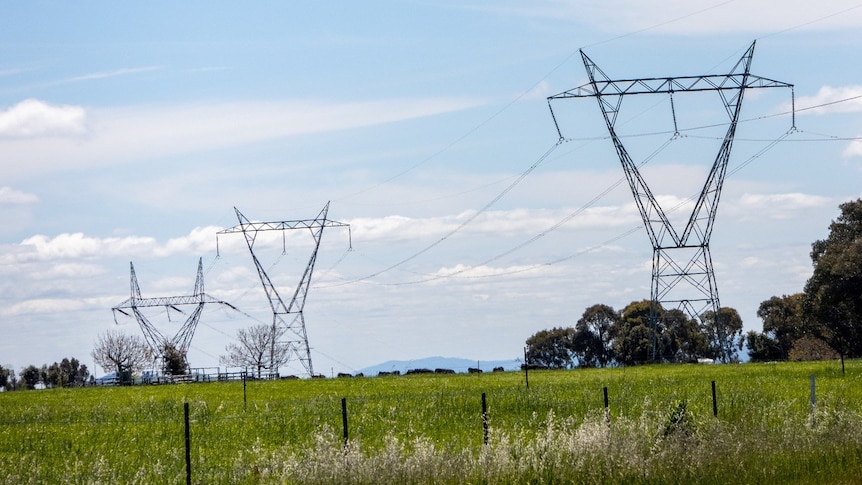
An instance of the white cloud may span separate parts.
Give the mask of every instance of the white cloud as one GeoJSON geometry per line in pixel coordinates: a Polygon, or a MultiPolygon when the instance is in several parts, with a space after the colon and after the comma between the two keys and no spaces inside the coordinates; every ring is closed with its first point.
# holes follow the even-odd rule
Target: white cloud
{"type": "MultiPolygon", "coordinates": [[[[854,141],[849,143],[846,148],[842,152],[842,156],[846,158],[855,157],[862,157],[862,142],[858,141],[854,141]]],[[[857,138],[862,139],[862,135],[857,138]]]]}
{"type": "Polygon", "coordinates": [[[797,99],[795,104],[798,113],[824,114],[831,113],[850,113],[862,111],[862,85],[851,85],[838,87],[826,86],[822,86],[814,96],[804,96],[797,99]]]}
{"type": "Polygon", "coordinates": [[[198,254],[206,252],[214,252],[216,248],[215,233],[222,228],[214,226],[193,228],[188,235],[170,239],[162,245],[155,238],[146,236],[109,237],[103,238],[86,235],[82,233],[65,233],[50,237],[43,235],[34,235],[22,241],[15,251],[5,251],[3,264],[36,260],[60,260],[82,258],[101,258],[134,256],[165,257],[177,254],[198,254]]]}
{"type": "Polygon", "coordinates": [[[534,100],[538,99],[543,100],[550,95],[554,94],[553,90],[550,85],[546,80],[543,80],[538,83],[529,91],[523,95],[522,100],[534,100]]]}
{"type": "Polygon", "coordinates": [[[7,186],[0,187],[0,204],[9,204],[20,205],[31,204],[39,202],[39,198],[34,194],[27,193],[16,190],[7,186]]]}
{"type": "Polygon", "coordinates": [[[27,99],[4,111],[0,111],[0,137],[13,138],[30,138],[48,136],[78,136],[86,133],[86,110],[80,106],[62,105],[52,105],[36,99],[27,99]]]}
{"type": "Polygon", "coordinates": [[[105,269],[102,265],[73,261],[68,262],[53,262],[46,265],[41,265],[40,269],[31,273],[32,279],[47,280],[71,280],[95,277],[104,274],[105,269]]]}
{"type": "Polygon", "coordinates": [[[538,271],[547,272],[551,267],[544,264],[524,266],[526,265],[520,265],[505,267],[494,267],[485,265],[473,266],[468,266],[461,264],[457,264],[452,267],[445,267],[438,270],[433,275],[440,278],[452,277],[469,278],[479,278],[508,275],[512,275],[520,273],[538,271]]]}
{"type": "MultiPolygon", "coordinates": [[[[812,114],[855,113],[862,112],[862,85],[851,85],[838,87],[826,86],[821,87],[815,95],[797,98],[796,102],[797,114],[812,114]]],[[[857,157],[862,157],[862,144],[858,141],[851,141],[842,152],[842,156],[846,158],[857,157]]],[[[784,109],[789,110],[789,104],[784,109]]]]}
{"type": "MultiPolygon", "coordinates": [[[[58,166],[117,164],[146,158],[216,149],[293,136],[352,129],[436,115],[470,108],[480,104],[479,100],[448,98],[429,98],[425,99],[394,99],[374,101],[338,103],[300,100],[239,102],[172,106],[140,106],[94,111],[91,115],[91,132],[86,140],[0,140],[0,152],[6,158],[18,161],[8,170],[22,173],[49,170],[58,166]]],[[[77,134],[84,132],[84,112],[82,108],[66,107],[51,107],[39,101],[27,101],[0,115],[0,134],[20,136],[24,133],[40,134],[56,133],[77,134]],[[28,113],[33,121],[25,125],[22,121],[28,113]],[[38,125],[35,121],[54,119],[54,125],[45,121],[38,125]],[[45,115],[38,118],[35,113],[54,114],[54,118],[45,115]]]]}
{"type": "MultiPolygon", "coordinates": [[[[464,232],[500,235],[532,235],[549,232],[558,228],[579,229],[617,228],[631,225],[640,221],[633,202],[620,206],[602,206],[579,210],[563,208],[553,210],[520,208],[502,211],[487,211],[462,228],[464,232]]],[[[442,236],[456,229],[475,215],[475,211],[466,211],[459,214],[425,218],[414,218],[397,215],[374,218],[356,218],[349,221],[353,235],[354,241],[388,239],[392,240],[425,239],[442,236]]]]}
{"type": "Polygon", "coordinates": [[[216,239],[215,235],[221,228],[213,226],[195,228],[186,236],[170,239],[163,247],[158,249],[157,254],[161,256],[184,253],[193,253],[214,252],[216,248],[216,239]]]}
{"type": "Polygon", "coordinates": [[[0,314],[7,316],[39,314],[68,313],[82,310],[100,308],[110,308],[107,304],[106,300],[98,298],[44,298],[40,299],[31,299],[18,302],[0,310],[0,314]]]}
{"type": "Polygon", "coordinates": [[[45,260],[140,255],[164,257],[176,254],[210,252],[214,251],[216,243],[214,235],[220,228],[213,226],[194,228],[188,235],[171,239],[160,245],[155,238],[138,236],[100,238],[77,233],[66,233],[51,237],[43,235],[36,235],[22,241],[21,246],[32,248],[27,252],[16,252],[17,260],[28,260],[32,259],[45,260]]]}
{"type": "Polygon", "coordinates": [[[782,194],[743,194],[737,202],[730,203],[737,206],[735,212],[743,214],[756,214],[757,218],[788,219],[798,216],[798,211],[814,208],[835,206],[836,202],[830,198],[821,196],[799,193],[786,193],[782,194]]]}
{"type": "Polygon", "coordinates": [[[85,258],[100,256],[111,256],[131,252],[139,252],[143,250],[152,250],[156,241],[152,238],[132,236],[121,238],[102,238],[86,236],[82,233],[64,233],[51,238],[44,235],[36,235],[22,241],[21,246],[31,246],[35,251],[36,259],[44,260],[49,259],[62,259],[85,258]]]}

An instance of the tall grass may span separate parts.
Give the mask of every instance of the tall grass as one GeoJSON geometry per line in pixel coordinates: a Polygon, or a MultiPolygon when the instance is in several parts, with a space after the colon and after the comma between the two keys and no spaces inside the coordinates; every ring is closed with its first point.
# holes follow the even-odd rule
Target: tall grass
{"type": "Polygon", "coordinates": [[[193,482],[204,483],[858,483],[862,474],[862,362],[852,361],[843,376],[837,363],[796,363],[705,366],[682,365],[590,370],[531,372],[528,389],[521,373],[446,376],[436,375],[248,383],[246,404],[241,382],[122,388],[61,389],[0,394],[0,483],[181,483],[185,481],[183,403],[190,403],[193,482]],[[483,444],[481,393],[488,397],[489,443],[483,444]],[[345,447],[342,432],[341,400],[347,399],[350,439],[345,447]],[[809,401],[809,375],[817,376],[817,404],[812,408],[809,401]],[[713,416],[711,383],[717,385],[718,417],[713,416]],[[609,413],[605,414],[602,388],[608,387],[609,413]]]}

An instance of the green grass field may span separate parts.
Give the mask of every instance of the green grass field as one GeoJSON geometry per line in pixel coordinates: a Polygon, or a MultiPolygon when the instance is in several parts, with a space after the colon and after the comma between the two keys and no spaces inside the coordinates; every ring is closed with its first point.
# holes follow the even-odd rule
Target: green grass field
{"type": "Polygon", "coordinates": [[[862,361],[850,361],[843,376],[838,362],[723,365],[670,365],[592,370],[530,372],[528,389],[522,372],[247,382],[245,404],[242,382],[106,388],[62,389],[0,393],[0,483],[184,483],[186,478],[183,405],[189,402],[192,482],[197,483],[779,483],[862,483],[862,361]],[[347,402],[349,439],[347,447],[343,441],[341,398],[347,402]],[[487,394],[488,444],[484,444],[482,393],[487,394]],[[816,375],[816,407],[810,404],[810,375],[816,375]],[[716,381],[718,416],[714,417],[711,382],[716,381]],[[609,415],[605,414],[603,390],[608,387],[609,415]]]}

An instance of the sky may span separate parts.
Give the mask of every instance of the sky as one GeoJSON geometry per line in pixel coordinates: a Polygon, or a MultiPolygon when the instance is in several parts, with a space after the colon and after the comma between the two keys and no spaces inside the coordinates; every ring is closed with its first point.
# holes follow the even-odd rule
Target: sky
{"type": "MultiPolygon", "coordinates": [[[[90,354],[98,334],[111,330],[142,335],[136,320],[110,311],[129,297],[131,261],[144,298],[191,295],[199,258],[203,261],[206,293],[236,306],[206,305],[188,354],[192,367],[216,367],[239,329],[271,321],[267,299],[241,234],[215,234],[238,223],[234,207],[252,221],[313,220],[328,202],[330,219],[351,225],[324,230],[304,311],[315,373],[351,372],[386,361],[442,356],[494,361],[522,357],[525,340],[541,329],[574,325],[587,307],[600,302],[619,309],[650,296],[652,248],[594,98],[554,100],[552,118],[547,97],[587,83],[581,50],[613,79],[725,74],[756,40],[751,73],[795,86],[746,91],[710,246],[721,305],[738,309],[747,330],[762,330],[756,307],[769,297],[800,292],[811,273],[810,245],[826,236],[841,203],[862,197],[862,69],[856,61],[862,45],[862,1],[674,0],[531,1],[432,0],[348,2],[105,2],[12,2],[0,7],[0,348],[0,365],[18,370],[75,357],[101,375],[90,354]]],[[[620,108],[617,129],[660,204],[675,218],[684,217],[711,166],[728,119],[716,93],[676,93],[628,97],[620,108]]],[[[314,252],[310,232],[260,232],[253,249],[287,302],[314,252]]],[[[157,308],[148,317],[166,336],[175,333],[185,316],[157,308]]],[[[293,361],[281,372],[300,374],[303,367],[293,361]]]]}

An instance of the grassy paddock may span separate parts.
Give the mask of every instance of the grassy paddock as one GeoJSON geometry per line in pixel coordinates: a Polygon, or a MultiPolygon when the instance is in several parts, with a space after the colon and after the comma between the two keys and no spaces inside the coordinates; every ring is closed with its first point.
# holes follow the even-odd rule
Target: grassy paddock
{"type": "Polygon", "coordinates": [[[190,404],[192,473],[194,483],[859,483],[862,473],[862,361],[850,361],[843,376],[838,362],[725,365],[670,365],[592,370],[530,372],[528,389],[522,373],[507,373],[248,382],[246,404],[241,382],[141,387],[66,389],[0,393],[0,483],[184,483],[185,469],[183,402],[190,404]],[[346,397],[350,440],[345,448],[342,436],[341,399],[346,397]],[[488,445],[484,444],[480,394],[486,393],[488,408],[488,445]],[[808,376],[816,375],[816,406],[811,409],[808,376]],[[713,416],[711,381],[717,382],[718,418],[713,416]],[[603,387],[608,388],[609,414],[604,411],[603,387]]]}

